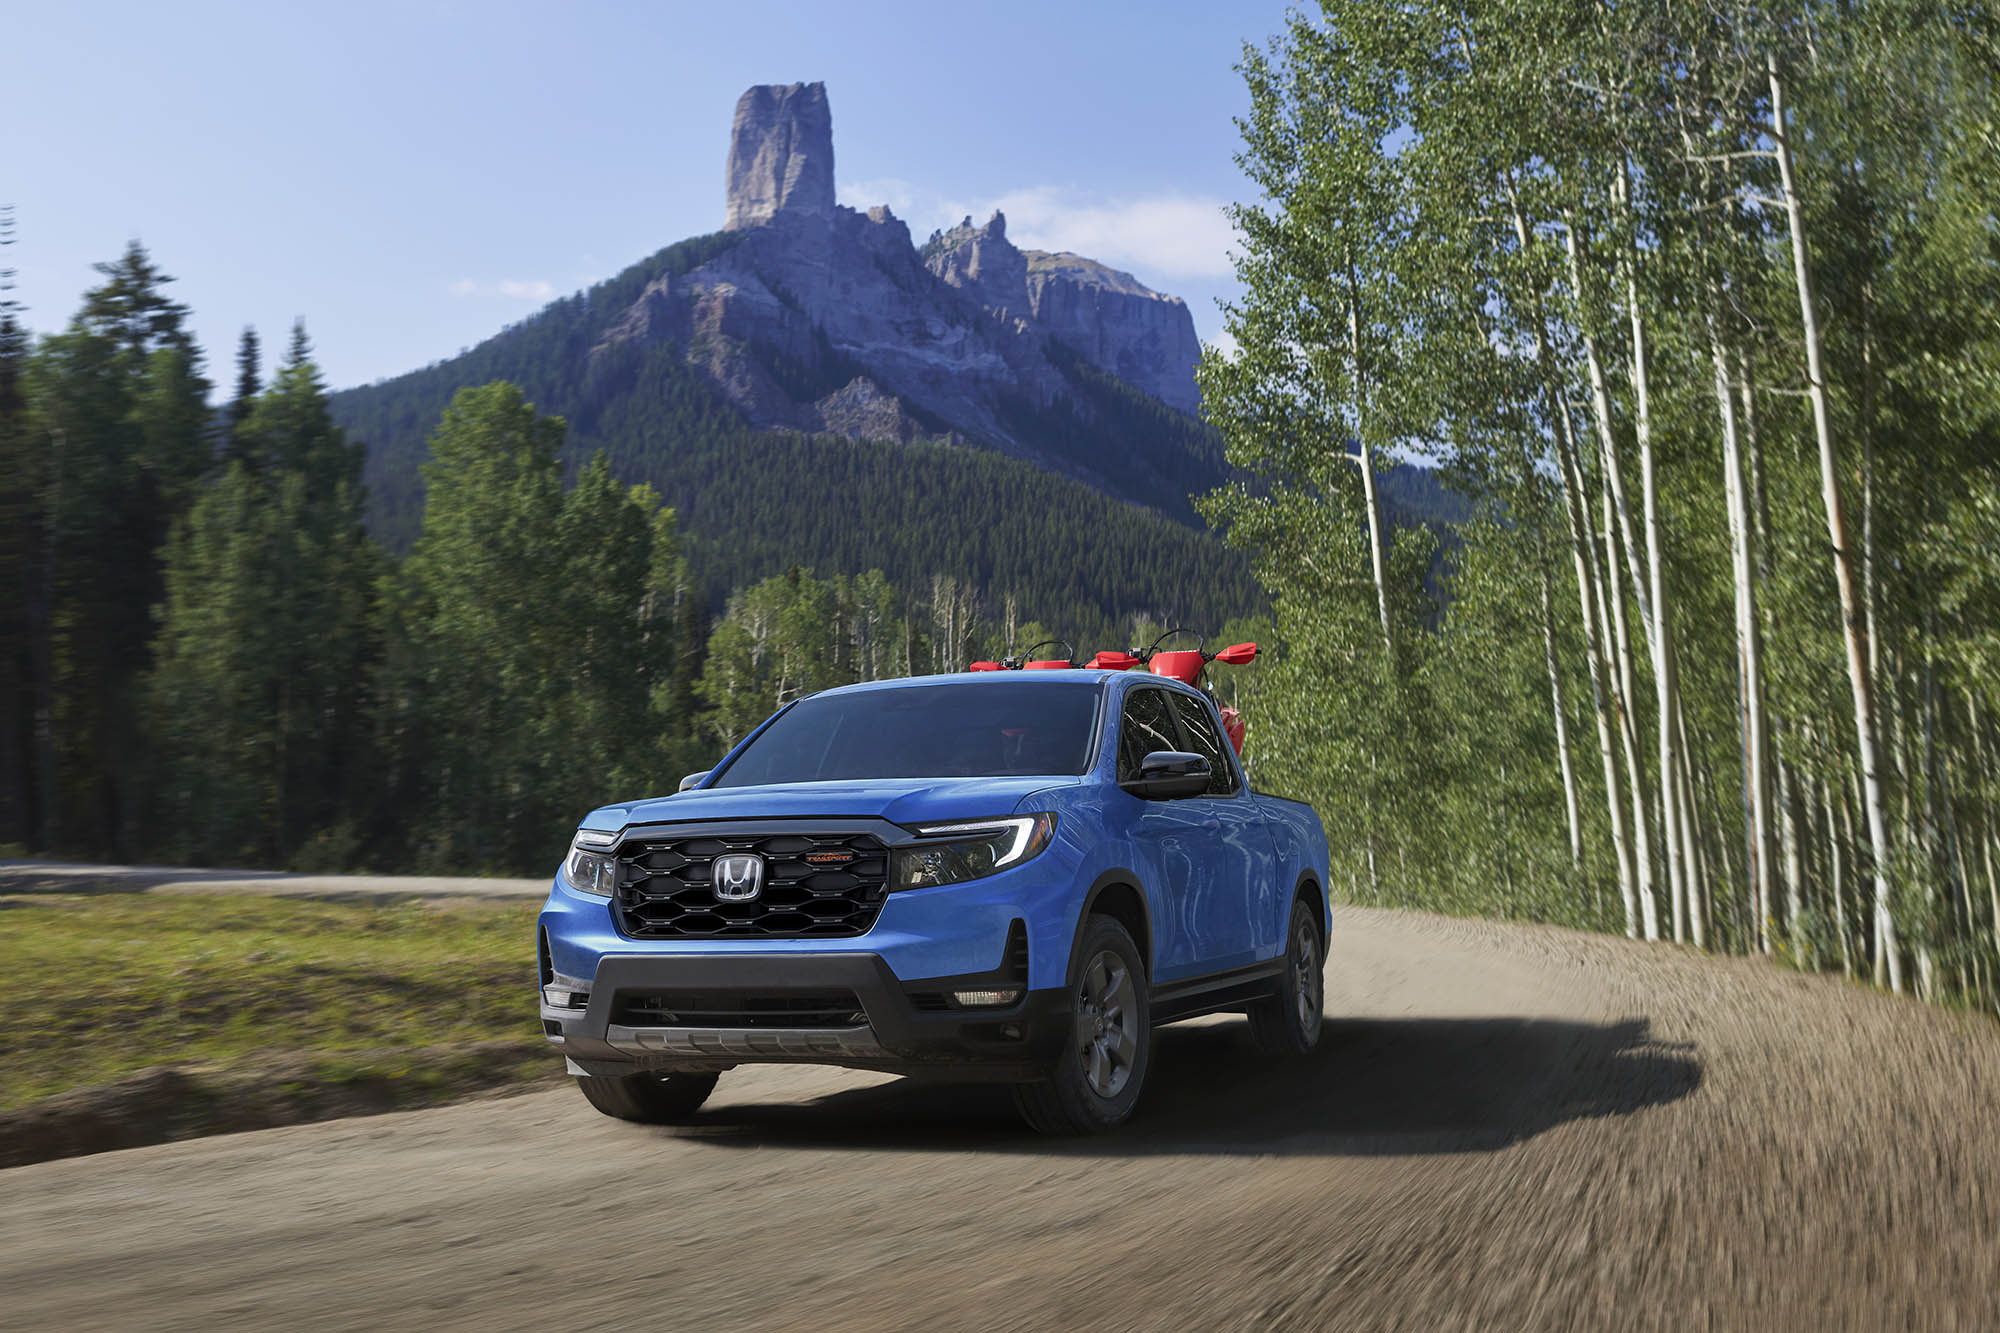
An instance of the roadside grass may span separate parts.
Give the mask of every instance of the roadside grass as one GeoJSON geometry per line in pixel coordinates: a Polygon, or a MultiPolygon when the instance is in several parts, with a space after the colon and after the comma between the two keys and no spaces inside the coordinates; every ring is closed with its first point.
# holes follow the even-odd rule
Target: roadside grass
{"type": "Polygon", "coordinates": [[[191,1068],[235,1079],[267,1071],[295,1093],[366,1085],[394,1106],[442,1100],[466,1088],[549,1077],[562,1066],[542,1040],[534,1002],[534,903],[408,901],[376,906],[254,896],[0,895],[0,1110],[22,1107],[70,1090],[102,1084],[161,1065],[191,1068]]]}

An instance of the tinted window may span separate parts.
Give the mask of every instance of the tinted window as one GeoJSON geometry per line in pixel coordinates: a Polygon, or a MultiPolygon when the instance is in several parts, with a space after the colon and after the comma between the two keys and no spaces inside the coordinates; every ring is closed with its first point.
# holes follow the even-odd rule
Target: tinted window
{"type": "Polygon", "coordinates": [[[712,785],[730,787],[806,781],[1082,774],[1088,769],[1100,690],[1094,683],[983,681],[947,685],[899,687],[814,697],[799,702],[766,728],[712,785]]]}
{"type": "Polygon", "coordinates": [[[1127,695],[1120,732],[1118,779],[1122,781],[1136,776],[1145,755],[1155,751],[1178,751],[1183,744],[1170,714],[1166,691],[1158,689],[1137,689],[1127,695]]]}
{"type": "Polygon", "coordinates": [[[1208,759],[1211,766],[1210,795],[1230,795],[1236,790],[1235,771],[1229,755],[1229,745],[1222,735],[1212,711],[1204,701],[1193,696],[1176,692],[1172,696],[1176,710],[1193,750],[1208,759]]]}

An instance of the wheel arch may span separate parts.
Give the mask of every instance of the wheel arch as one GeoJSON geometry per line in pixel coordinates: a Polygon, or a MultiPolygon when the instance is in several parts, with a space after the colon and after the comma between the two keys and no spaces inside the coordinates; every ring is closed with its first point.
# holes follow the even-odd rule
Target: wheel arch
{"type": "Polygon", "coordinates": [[[1136,874],[1122,869],[1113,869],[1100,874],[1088,890],[1074,929],[1066,975],[1070,985],[1076,982],[1078,946],[1091,915],[1106,915],[1119,922],[1131,934],[1141,953],[1141,961],[1150,980],[1154,971],[1153,940],[1149,906],[1136,874]]]}
{"type": "MultiPolygon", "coordinates": [[[[1311,907],[1320,931],[1320,942],[1323,955],[1331,934],[1330,903],[1315,871],[1309,867],[1301,871],[1290,899],[1292,903],[1305,902],[1311,907]]],[[[1286,913],[1289,919],[1289,906],[1286,913]]]]}

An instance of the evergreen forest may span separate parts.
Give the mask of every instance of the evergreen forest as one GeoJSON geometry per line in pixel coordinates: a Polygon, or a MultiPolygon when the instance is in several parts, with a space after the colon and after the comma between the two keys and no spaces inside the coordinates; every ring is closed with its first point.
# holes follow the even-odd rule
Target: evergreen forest
{"type": "Polygon", "coordinates": [[[603,450],[578,460],[570,426],[504,378],[416,401],[428,413],[408,541],[385,545],[371,527],[370,451],[340,423],[302,325],[294,328],[268,379],[258,334],[245,330],[222,403],[166,275],[137,243],[108,264],[63,332],[33,341],[12,305],[0,312],[0,555],[10,596],[0,615],[0,845],[86,859],[351,870],[540,873],[558,856],[579,814],[618,795],[668,792],[791,697],[844,682],[952,669],[1060,634],[1086,653],[1194,612],[1219,625],[1230,593],[1255,606],[1245,558],[1203,532],[982,449],[775,436],[730,425],[681,437],[661,421],[633,425],[636,436],[678,442],[679,475],[735,478],[684,494],[722,530],[762,535],[703,549],[655,487],[620,479],[603,450]],[[878,496],[868,522],[846,521],[826,496],[845,488],[878,496]]]}

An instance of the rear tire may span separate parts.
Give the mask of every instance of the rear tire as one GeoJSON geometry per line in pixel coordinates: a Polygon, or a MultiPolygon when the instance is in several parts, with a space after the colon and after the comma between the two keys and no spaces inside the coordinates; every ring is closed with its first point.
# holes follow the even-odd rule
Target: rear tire
{"type": "Polygon", "coordinates": [[[1274,994],[1247,1007],[1253,1043],[1264,1053],[1279,1056],[1300,1056],[1310,1053],[1317,1045],[1323,1025],[1324,991],[1324,960],[1319,919],[1313,908],[1304,900],[1294,902],[1289,925],[1285,963],[1274,994]]]}
{"type": "Polygon", "coordinates": [[[623,1076],[577,1077],[578,1086],[591,1105],[605,1115],[628,1121],[651,1124],[675,1124],[685,1122],[706,1100],[718,1083],[718,1073],[641,1073],[623,1076]]]}
{"type": "Polygon", "coordinates": [[[1070,988],[1071,1031],[1046,1080],[1017,1085],[1015,1103],[1025,1121],[1037,1132],[1054,1136],[1106,1133],[1129,1118],[1142,1090],[1149,1062],[1151,1034],[1146,975],[1140,952],[1125,928],[1111,917],[1092,916],[1079,943],[1076,977],[1070,988]]]}

